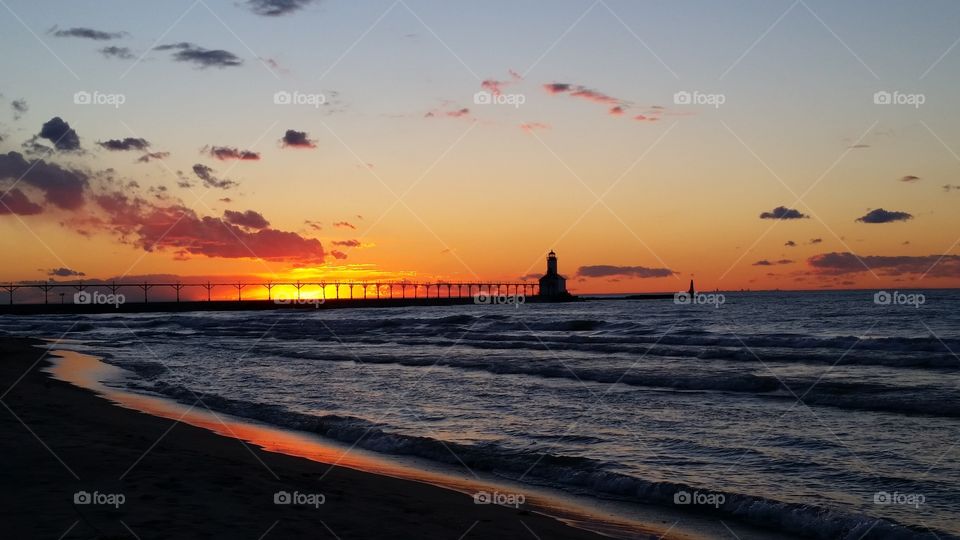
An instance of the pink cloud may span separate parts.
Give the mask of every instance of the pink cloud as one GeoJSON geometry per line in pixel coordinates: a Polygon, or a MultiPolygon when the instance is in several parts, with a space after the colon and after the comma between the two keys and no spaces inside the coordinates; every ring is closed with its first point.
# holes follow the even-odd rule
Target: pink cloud
{"type": "Polygon", "coordinates": [[[448,110],[435,109],[426,113],[425,118],[445,117],[454,118],[462,118],[470,116],[470,110],[467,108],[456,108],[458,109],[448,110]]]}
{"type": "Polygon", "coordinates": [[[525,123],[520,125],[520,129],[528,133],[538,130],[546,130],[551,128],[548,124],[537,122],[532,122],[530,123],[525,123]]]}
{"type": "Polygon", "coordinates": [[[0,215],[14,214],[17,215],[33,215],[41,213],[43,210],[42,206],[33,202],[18,188],[14,188],[5,193],[0,193],[0,215]]]}
{"type": "Polygon", "coordinates": [[[488,79],[481,82],[481,88],[488,91],[495,96],[501,95],[504,87],[511,85],[523,80],[523,78],[520,74],[513,70],[507,71],[510,75],[511,79],[506,81],[500,81],[492,79],[488,79]]]}

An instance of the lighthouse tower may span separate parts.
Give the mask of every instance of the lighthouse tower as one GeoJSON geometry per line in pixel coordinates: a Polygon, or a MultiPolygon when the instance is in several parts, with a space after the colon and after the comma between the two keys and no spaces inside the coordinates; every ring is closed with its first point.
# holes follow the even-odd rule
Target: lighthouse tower
{"type": "Polygon", "coordinates": [[[554,251],[550,251],[547,257],[547,265],[546,274],[539,279],[539,295],[542,297],[549,297],[556,298],[568,296],[566,288],[566,279],[558,273],[558,262],[557,257],[554,251]]]}

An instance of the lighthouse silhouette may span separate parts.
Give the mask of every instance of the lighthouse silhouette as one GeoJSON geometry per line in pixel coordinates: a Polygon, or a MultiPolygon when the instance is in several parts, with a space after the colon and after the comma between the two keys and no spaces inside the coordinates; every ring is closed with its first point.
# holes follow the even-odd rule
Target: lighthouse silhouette
{"type": "Polygon", "coordinates": [[[547,265],[546,274],[539,278],[539,296],[547,298],[561,298],[570,296],[566,289],[566,278],[562,276],[558,273],[558,260],[555,252],[551,250],[547,256],[547,265]]]}

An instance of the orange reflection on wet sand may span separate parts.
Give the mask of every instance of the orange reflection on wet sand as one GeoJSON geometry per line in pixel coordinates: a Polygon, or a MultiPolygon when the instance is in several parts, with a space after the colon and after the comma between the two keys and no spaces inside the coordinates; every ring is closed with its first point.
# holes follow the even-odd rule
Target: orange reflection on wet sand
{"type": "MultiPolygon", "coordinates": [[[[265,450],[308,459],[333,466],[341,466],[380,475],[429,484],[472,495],[480,491],[505,491],[503,483],[486,482],[472,476],[458,476],[454,473],[437,471],[412,466],[356,448],[338,445],[311,434],[285,430],[211,411],[198,401],[194,406],[187,406],[167,399],[134,393],[107,386],[102,381],[123,379],[127,371],[103,362],[96,357],[72,351],[56,350],[50,352],[58,359],[49,370],[53,377],[99,394],[119,406],[209,430],[220,435],[245,441],[265,450]]],[[[577,527],[618,537],[632,537],[648,535],[667,538],[692,538],[692,536],[644,522],[615,517],[603,510],[593,512],[569,502],[525,487],[507,485],[508,490],[524,493],[526,508],[548,515],[577,527]]]]}

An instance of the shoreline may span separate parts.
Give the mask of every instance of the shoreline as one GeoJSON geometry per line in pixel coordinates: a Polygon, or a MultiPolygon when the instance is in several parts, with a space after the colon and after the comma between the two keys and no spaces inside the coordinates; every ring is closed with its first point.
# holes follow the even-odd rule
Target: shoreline
{"type": "MultiPolygon", "coordinates": [[[[131,530],[142,538],[162,536],[240,536],[299,537],[326,527],[340,538],[402,537],[595,538],[709,538],[727,525],[697,516],[682,516],[683,526],[671,511],[649,508],[644,520],[624,520],[601,509],[594,514],[564,502],[534,495],[521,507],[475,504],[471,491],[484,486],[496,491],[496,484],[408,467],[382,459],[366,461],[362,451],[319,452],[298,434],[210,413],[217,421],[200,422],[201,405],[158,411],[143,403],[117,403],[113,398],[76,385],[85,376],[89,385],[101,375],[93,366],[51,361],[51,352],[90,359],[109,369],[120,369],[79,353],[47,350],[48,343],[33,339],[0,337],[0,381],[8,391],[0,401],[8,410],[4,419],[9,435],[0,444],[10,468],[2,474],[7,484],[33,486],[4,503],[0,512],[11,533],[76,538],[112,534],[129,536],[131,530]],[[96,494],[122,494],[125,500],[119,507],[73,504],[73,496],[80,491],[96,494]],[[295,494],[323,494],[325,502],[320,506],[274,504],[274,494],[284,491],[295,494]],[[47,518],[39,521],[30,508],[43,508],[47,518]],[[78,377],[73,383],[61,379],[78,377]]],[[[742,538],[774,537],[772,533],[745,530],[735,526],[742,538]]],[[[141,400],[172,404],[169,400],[127,393],[141,400]]]]}
{"type": "Polygon", "coordinates": [[[275,538],[317,536],[335,538],[416,537],[447,538],[491,536],[506,538],[531,538],[531,531],[544,538],[594,539],[601,536],[522,508],[475,504],[472,497],[429,485],[322,463],[267,450],[204,429],[117,406],[104,397],[52,377],[45,370],[50,362],[40,340],[0,337],[0,380],[4,388],[2,421],[7,435],[0,440],[6,466],[0,475],[7,486],[16,486],[19,491],[6,490],[0,510],[6,533],[12,537],[51,537],[56,538],[125,537],[199,537],[275,538]],[[300,496],[301,504],[275,504],[274,498],[279,491],[300,496]],[[76,493],[85,492],[105,504],[75,504],[76,493]],[[309,495],[323,494],[323,504],[311,505],[309,495]]]}

